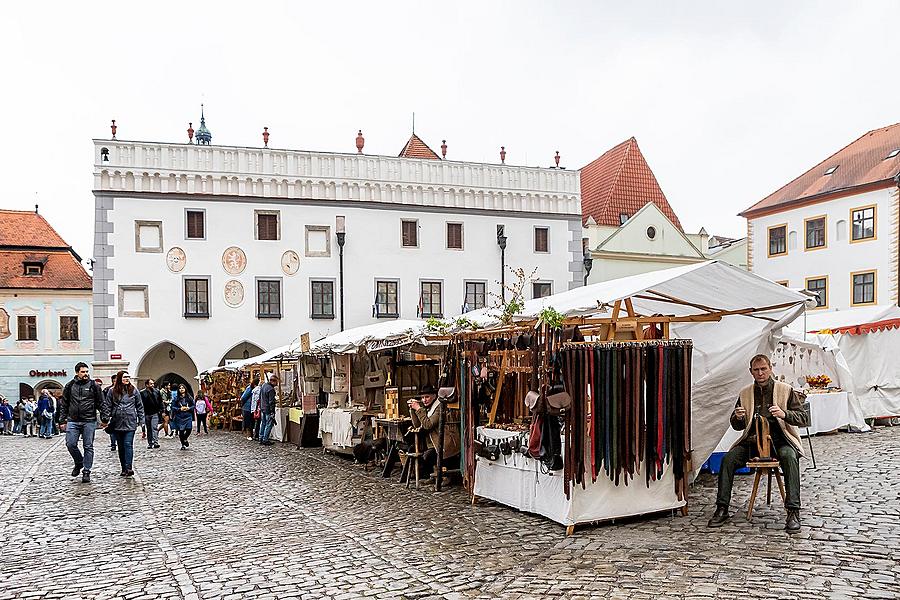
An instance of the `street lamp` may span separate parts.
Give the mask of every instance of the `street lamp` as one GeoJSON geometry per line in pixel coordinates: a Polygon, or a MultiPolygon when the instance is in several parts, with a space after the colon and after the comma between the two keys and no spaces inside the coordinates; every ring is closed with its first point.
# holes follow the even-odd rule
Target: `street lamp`
{"type": "Polygon", "coordinates": [[[173,347],[171,345],[168,354],[170,360],[174,360],[176,356],[176,353],[173,347]]]}
{"type": "Polygon", "coordinates": [[[339,249],[339,293],[340,315],[340,330],[343,331],[345,326],[344,305],[344,268],[343,263],[344,247],[346,239],[345,222],[345,216],[336,216],[336,227],[335,227],[337,242],[339,249]]]}
{"type": "Polygon", "coordinates": [[[505,250],[507,246],[507,238],[505,235],[504,225],[497,225],[497,243],[501,251],[501,300],[505,303],[505,250]]]}
{"type": "Polygon", "coordinates": [[[585,251],[583,258],[583,264],[585,272],[584,279],[584,283],[585,287],[588,283],[588,279],[593,265],[593,259],[588,251],[585,251]]]}

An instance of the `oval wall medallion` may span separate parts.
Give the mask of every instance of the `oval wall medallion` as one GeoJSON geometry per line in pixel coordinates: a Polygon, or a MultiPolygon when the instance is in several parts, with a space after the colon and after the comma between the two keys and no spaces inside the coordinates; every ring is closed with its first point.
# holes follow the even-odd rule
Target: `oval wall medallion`
{"type": "Polygon", "coordinates": [[[287,275],[293,275],[297,273],[300,263],[300,258],[297,252],[289,250],[284,252],[281,258],[281,267],[283,272],[287,275]]]}
{"type": "Polygon", "coordinates": [[[179,247],[173,247],[168,252],[166,258],[166,263],[169,270],[174,273],[177,273],[183,270],[186,264],[186,256],[184,251],[179,247]]]}
{"type": "Polygon", "coordinates": [[[247,261],[245,253],[241,248],[232,246],[226,249],[223,254],[222,259],[223,267],[228,274],[237,275],[243,272],[246,267],[247,261]]]}
{"type": "Polygon", "coordinates": [[[238,307],[243,303],[244,297],[244,289],[242,284],[240,281],[232,279],[232,280],[227,281],[224,287],[224,298],[227,305],[231,307],[238,307]]]}

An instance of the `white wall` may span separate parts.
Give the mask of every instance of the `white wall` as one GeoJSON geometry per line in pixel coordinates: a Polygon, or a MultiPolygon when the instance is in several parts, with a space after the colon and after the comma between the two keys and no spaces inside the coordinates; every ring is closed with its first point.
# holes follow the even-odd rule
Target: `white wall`
{"type": "Polygon", "coordinates": [[[489,291],[500,293],[500,251],[496,242],[496,226],[504,223],[508,240],[507,266],[539,269],[537,279],[552,282],[553,292],[567,290],[573,274],[569,271],[572,241],[580,246],[580,217],[554,216],[543,218],[512,213],[502,215],[475,211],[437,212],[400,207],[378,208],[300,204],[287,201],[252,202],[236,198],[197,200],[123,195],[114,198],[108,217],[113,229],[107,236],[115,251],[106,264],[115,274],[107,292],[113,296],[111,341],[134,370],[140,357],[159,341],[168,340],[185,349],[200,369],[216,365],[231,347],[246,339],[267,350],[287,343],[302,332],[309,331],[313,340],[339,331],[339,258],[334,231],[335,215],[346,216],[345,275],[346,328],[371,323],[376,278],[400,279],[400,318],[416,318],[420,279],[443,280],[444,316],[457,315],[464,301],[464,280],[486,280],[489,291]],[[190,276],[210,277],[210,319],[183,318],[183,278],[190,276]],[[256,319],[255,277],[281,278],[283,291],[283,319],[256,319]],[[149,318],[118,317],[117,285],[149,285],[149,318]],[[310,320],[310,279],[335,280],[335,319],[310,320]],[[163,253],[136,253],[134,247],[134,220],[161,220],[163,224],[163,253]],[[281,210],[281,239],[275,242],[254,240],[254,210],[281,210]],[[330,225],[331,257],[306,257],[304,227],[308,225],[330,225]],[[206,240],[186,240],[184,219],[186,207],[206,209],[206,240]],[[240,246],[247,255],[247,269],[238,276],[227,275],[222,265],[222,253],[228,246],[240,246]],[[419,219],[419,248],[401,248],[400,219],[419,219]],[[232,309],[224,302],[223,285],[233,277],[244,283],[245,303],[232,309]],[[446,249],[446,222],[464,222],[464,250],[446,249]],[[287,250],[295,250],[301,258],[299,271],[291,277],[282,273],[280,256],[287,250]],[[166,264],[166,252],[175,245],[186,253],[185,269],[172,274],[166,264]],[[534,226],[549,226],[550,253],[533,252],[534,226]]]}
{"type": "Polygon", "coordinates": [[[828,276],[828,309],[845,309],[851,306],[851,272],[877,269],[876,303],[891,304],[897,301],[895,284],[897,257],[891,243],[892,238],[896,242],[896,188],[854,195],[751,219],[751,271],[774,281],[787,281],[789,287],[804,288],[806,278],[828,276]],[[851,209],[876,204],[876,239],[850,243],[851,227],[851,209]],[[827,248],[804,250],[804,219],[827,214],[827,248]],[[788,232],[788,251],[786,255],[767,257],[768,245],[767,228],[786,223],[788,232]],[[842,225],[843,237],[838,236],[839,221],[846,222],[842,225]],[[791,244],[792,232],[796,232],[796,244],[791,244]]]}

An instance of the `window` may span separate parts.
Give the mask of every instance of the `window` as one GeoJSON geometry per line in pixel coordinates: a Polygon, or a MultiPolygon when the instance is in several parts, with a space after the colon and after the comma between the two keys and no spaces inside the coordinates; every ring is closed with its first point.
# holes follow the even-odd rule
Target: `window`
{"type": "Polygon", "coordinates": [[[311,318],[316,319],[334,319],[334,281],[325,281],[311,281],[311,318]]]}
{"type": "Polygon", "coordinates": [[[465,282],[465,303],[462,312],[484,308],[486,304],[486,282],[471,282],[465,282]]]}
{"type": "Polygon", "coordinates": [[[204,278],[184,278],[184,318],[209,318],[209,280],[204,278]]]}
{"type": "Polygon", "coordinates": [[[547,297],[552,295],[552,284],[548,282],[533,282],[532,287],[533,294],[533,298],[540,298],[547,297]]]}
{"type": "Polygon", "coordinates": [[[816,308],[827,307],[828,305],[827,288],[827,277],[818,277],[814,278],[806,278],[806,290],[817,295],[816,308]]]}
{"type": "Polygon", "coordinates": [[[870,206],[857,208],[851,210],[852,234],[851,241],[853,242],[874,239],[876,238],[876,206],[870,206]]]}
{"type": "Polygon", "coordinates": [[[851,273],[852,281],[852,305],[869,304],[876,304],[876,271],[869,271],[867,272],[851,273]]]}
{"type": "Polygon", "coordinates": [[[308,257],[330,257],[330,226],[314,225],[307,225],[305,228],[305,255],[308,257]]]}
{"type": "Polygon", "coordinates": [[[656,236],[657,232],[656,228],[652,226],[649,226],[646,231],[646,235],[650,240],[654,240],[656,236]]]}
{"type": "Polygon", "coordinates": [[[41,276],[43,269],[43,264],[39,262],[23,262],[23,272],[25,276],[41,276]]]}
{"type": "Polygon", "coordinates": [[[822,248],[826,247],[827,242],[826,231],[826,216],[821,216],[804,220],[805,226],[805,249],[808,250],[822,248]]]}
{"type": "Polygon", "coordinates": [[[442,283],[435,281],[422,281],[420,291],[420,302],[419,313],[422,318],[433,317],[442,317],[442,283]]]}
{"type": "Polygon", "coordinates": [[[255,210],[256,226],[256,239],[261,240],[280,240],[279,211],[263,211],[255,210]]]}
{"type": "Polygon", "coordinates": [[[787,224],[783,224],[781,225],[773,226],[768,228],[768,256],[775,256],[787,254],[786,233],[787,224]]]}
{"type": "Polygon", "coordinates": [[[463,250],[463,223],[447,223],[447,249],[456,249],[463,250]]]}
{"type": "Polygon", "coordinates": [[[257,280],[257,318],[281,318],[281,280],[257,280]]]}
{"type": "Polygon", "coordinates": [[[135,251],[143,253],[161,253],[163,249],[162,221],[155,221],[135,220],[135,251]]]}
{"type": "Polygon", "coordinates": [[[549,229],[544,227],[535,227],[534,232],[534,251],[537,252],[544,253],[549,252],[549,244],[548,240],[549,236],[549,229]]]}
{"type": "Polygon", "coordinates": [[[186,210],[186,239],[205,239],[205,211],[200,209],[196,210],[186,210]]]}
{"type": "Polygon", "coordinates": [[[60,340],[65,341],[79,341],[79,318],[76,316],[60,316],[60,323],[59,327],[60,333],[60,340]]]}
{"type": "Polygon", "coordinates": [[[834,166],[829,168],[824,172],[824,175],[830,175],[834,173],[837,170],[838,166],[834,166]]]}
{"type": "Polygon", "coordinates": [[[891,151],[885,158],[888,159],[896,157],[900,154],[900,148],[891,151]]]}
{"type": "Polygon", "coordinates": [[[402,247],[418,247],[418,221],[414,220],[401,220],[401,241],[402,247]]]}
{"type": "Polygon", "coordinates": [[[38,339],[37,334],[37,316],[18,316],[18,334],[17,339],[24,341],[35,341],[38,339]]]}
{"type": "Polygon", "coordinates": [[[620,225],[621,225],[625,224],[630,217],[627,213],[620,213],[619,215],[619,219],[620,225]]]}
{"type": "Polygon", "coordinates": [[[383,318],[397,318],[399,315],[399,298],[398,293],[399,281],[376,281],[376,317],[383,318]]]}
{"type": "Polygon", "coordinates": [[[785,287],[788,287],[789,285],[789,281],[787,280],[783,280],[774,282],[785,287]]]}

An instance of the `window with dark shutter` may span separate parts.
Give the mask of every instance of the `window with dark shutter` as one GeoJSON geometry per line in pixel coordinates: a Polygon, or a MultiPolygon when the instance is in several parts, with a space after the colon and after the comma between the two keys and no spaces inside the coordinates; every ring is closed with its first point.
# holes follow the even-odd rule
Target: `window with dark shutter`
{"type": "Polygon", "coordinates": [[[257,239],[262,240],[278,240],[278,215],[269,213],[257,213],[257,239]]]}
{"type": "Polygon", "coordinates": [[[402,238],[401,242],[403,247],[418,247],[418,240],[417,236],[418,222],[414,220],[403,220],[401,223],[401,228],[402,238]]]}
{"type": "Polygon", "coordinates": [[[462,223],[447,223],[447,249],[463,249],[463,227],[462,223]]]}
{"type": "Polygon", "coordinates": [[[534,252],[548,252],[549,250],[548,240],[549,232],[548,228],[536,227],[534,230],[534,252]]]}
{"type": "Polygon", "coordinates": [[[205,215],[204,211],[196,211],[188,210],[186,212],[187,228],[186,237],[189,239],[205,239],[205,226],[204,219],[205,215]]]}

